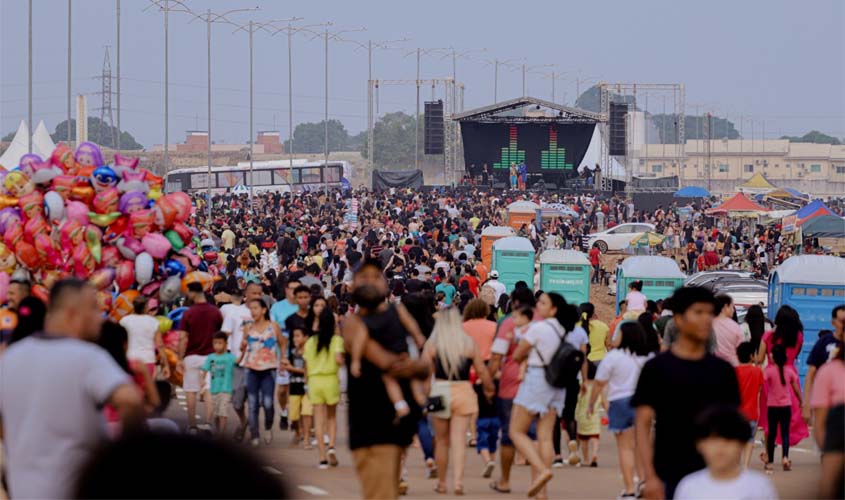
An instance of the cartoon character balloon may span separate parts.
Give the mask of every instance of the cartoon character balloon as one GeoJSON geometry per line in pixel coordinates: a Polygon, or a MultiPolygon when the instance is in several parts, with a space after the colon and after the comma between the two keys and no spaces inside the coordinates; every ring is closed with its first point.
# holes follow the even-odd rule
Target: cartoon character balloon
{"type": "Polygon", "coordinates": [[[34,189],[34,185],[28,176],[24,173],[20,171],[12,171],[7,174],[4,181],[4,187],[9,191],[12,196],[21,197],[31,193],[34,189]]]}
{"type": "Polygon", "coordinates": [[[81,167],[89,166],[94,167],[100,166],[105,164],[100,148],[95,143],[85,141],[79,144],[76,150],[74,157],[77,164],[81,167]]]}
{"type": "Polygon", "coordinates": [[[146,209],[148,202],[147,196],[143,193],[138,191],[129,191],[120,196],[118,206],[118,210],[122,213],[127,215],[146,209]]]}
{"type": "Polygon", "coordinates": [[[94,169],[91,175],[90,181],[96,193],[110,188],[113,188],[117,185],[118,179],[117,175],[111,167],[103,165],[105,166],[100,166],[94,169]]]}

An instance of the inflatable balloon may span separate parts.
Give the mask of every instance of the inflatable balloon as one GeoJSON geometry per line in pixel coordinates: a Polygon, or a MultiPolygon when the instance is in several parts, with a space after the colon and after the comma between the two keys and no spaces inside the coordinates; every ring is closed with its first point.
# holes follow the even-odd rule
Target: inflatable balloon
{"type": "Polygon", "coordinates": [[[134,299],[140,295],[140,292],[136,290],[127,290],[120,293],[113,302],[112,308],[109,317],[112,321],[118,322],[125,316],[132,313],[134,309],[133,304],[134,299]]]}
{"type": "Polygon", "coordinates": [[[135,281],[134,262],[129,260],[122,260],[116,267],[115,281],[120,291],[128,290],[135,281]]]}
{"type": "Polygon", "coordinates": [[[178,252],[179,255],[185,257],[188,261],[191,266],[196,267],[200,264],[201,260],[199,256],[195,253],[191,252],[188,248],[184,248],[178,252]]]}
{"type": "Polygon", "coordinates": [[[145,209],[148,203],[147,197],[144,193],[137,191],[131,191],[125,193],[119,198],[118,209],[122,214],[131,214],[145,209]]]}
{"type": "Polygon", "coordinates": [[[61,196],[65,200],[69,199],[72,190],[75,184],[75,177],[70,175],[62,175],[54,177],[52,184],[53,190],[61,196]]]}
{"type": "Polygon", "coordinates": [[[41,284],[45,286],[48,289],[52,289],[53,285],[65,276],[64,272],[58,269],[43,269],[41,273],[41,284]]]}
{"type": "Polygon", "coordinates": [[[14,270],[17,263],[15,256],[11,248],[15,248],[6,245],[5,243],[0,243],[0,271],[4,274],[11,274],[14,270]]]}
{"type": "Polygon", "coordinates": [[[104,290],[112,284],[115,278],[115,270],[111,268],[101,268],[93,272],[88,280],[90,284],[99,290],[104,290]]]}
{"type": "Polygon", "coordinates": [[[154,264],[152,256],[149,253],[143,252],[138,254],[135,260],[135,269],[136,281],[139,286],[143,286],[150,282],[153,276],[154,264]]]}
{"type": "Polygon", "coordinates": [[[7,174],[4,181],[4,186],[12,196],[21,197],[31,193],[34,189],[34,186],[28,176],[22,172],[18,171],[12,171],[7,174]]]}
{"type": "Polygon", "coordinates": [[[178,222],[174,224],[172,230],[176,232],[180,237],[182,241],[185,245],[189,244],[192,240],[193,234],[189,228],[183,223],[178,222]]]}
{"type": "Polygon", "coordinates": [[[112,305],[112,294],[105,290],[98,290],[96,293],[97,302],[99,310],[104,313],[108,313],[111,309],[112,305]]]}
{"type": "Polygon", "coordinates": [[[108,226],[104,232],[104,243],[113,244],[126,233],[128,226],[128,219],[125,215],[117,218],[108,226]]]}
{"type": "Polygon", "coordinates": [[[62,265],[62,259],[60,254],[55,247],[51,238],[46,233],[41,233],[36,236],[34,242],[35,248],[39,255],[40,260],[48,266],[54,268],[56,268],[62,265]]]}
{"type": "Polygon", "coordinates": [[[16,208],[7,207],[0,210],[0,232],[5,233],[6,229],[12,225],[17,225],[21,223],[20,211],[16,208]]]}
{"type": "Polygon", "coordinates": [[[180,296],[181,288],[181,280],[179,276],[169,276],[162,284],[159,290],[159,297],[162,302],[167,303],[174,301],[180,296]]]}
{"type": "Polygon", "coordinates": [[[49,234],[50,228],[47,222],[41,215],[38,215],[28,220],[24,226],[24,235],[27,240],[34,243],[35,238],[40,234],[49,234]]]}
{"type": "Polygon", "coordinates": [[[38,163],[42,163],[42,159],[39,155],[32,153],[29,153],[22,155],[19,161],[18,170],[24,173],[30,178],[32,174],[32,165],[38,163]]]}
{"type": "Polygon", "coordinates": [[[165,232],[164,236],[169,242],[171,246],[175,251],[179,251],[184,247],[184,243],[179,235],[176,231],[171,229],[165,232]]]}
{"type": "Polygon", "coordinates": [[[212,264],[216,263],[218,259],[219,256],[217,252],[212,251],[208,251],[203,254],[203,258],[207,263],[212,264]]]}
{"type": "Polygon", "coordinates": [[[167,197],[177,210],[176,217],[176,221],[183,223],[187,221],[191,214],[192,205],[190,197],[185,192],[175,192],[167,195],[167,197]]]}
{"type": "Polygon", "coordinates": [[[12,196],[4,195],[0,195],[0,207],[5,208],[10,207],[14,207],[18,205],[18,198],[12,196]]]}
{"type": "Polygon", "coordinates": [[[15,246],[15,254],[18,262],[30,270],[34,270],[37,269],[41,262],[38,253],[33,245],[20,239],[15,246]]]}
{"type": "Polygon", "coordinates": [[[163,230],[171,227],[176,220],[177,212],[177,207],[168,196],[164,196],[157,200],[153,210],[155,214],[155,223],[157,227],[163,230]]]}
{"type": "Polygon", "coordinates": [[[146,171],[124,171],[122,175],[123,179],[117,184],[117,189],[121,192],[140,192],[146,195],[150,191],[150,187],[146,181],[146,171]]]}
{"type": "Polygon", "coordinates": [[[53,166],[49,161],[32,163],[30,177],[33,182],[38,185],[49,185],[55,177],[62,174],[63,172],[60,168],[53,166]]]}
{"type": "Polygon", "coordinates": [[[95,212],[89,212],[88,214],[89,222],[94,225],[105,228],[109,226],[119,218],[123,215],[119,212],[114,212],[103,214],[99,214],[95,212]]]}
{"type": "Polygon", "coordinates": [[[142,238],[142,243],[146,252],[156,259],[163,259],[171,248],[171,245],[167,238],[159,233],[148,233],[142,238]]]}
{"type": "Polygon", "coordinates": [[[138,240],[132,237],[118,238],[117,246],[123,257],[134,261],[138,254],[142,253],[144,250],[142,243],[138,240]]]}
{"type": "Polygon", "coordinates": [[[162,192],[160,187],[151,188],[153,187],[151,187],[147,195],[150,200],[157,201],[162,196],[162,192]]]}
{"type": "Polygon", "coordinates": [[[195,282],[200,283],[206,292],[210,291],[214,281],[213,277],[208,273],[200,271],[194,271],[185,275],[185,276],[181,281],[182,293],[186,293],[188,289],[188,285],[195,282]]]}
{"type": "Polygon", "coordinates": [[[95,194],[94,189],[90,186],[76,186],[71,189],[70,196],[71,199],[83,202],[87,206],[91,205],[91,203],[95,194]]]}
{"type": "Polygon", "coordinates": [[[140,159],[136,157],[134,158],[127,157],[119,154],[115,154],[114,158],[113,167],[114,171],[120,176],[122,176],[123,172],[136,170],[140,159]]]}
{"type": "Polygon", "coordinates": [[[44,199],[42,194],[38,191],[34,191],[19,198],[18,203],[22,213],[28,218],[32,218],[43,213],[44,205],[44,199]]]}
{"type": "Polygon", "coordinates": [[[102,260],[101,265],[105,267],[111,267],[116,268],[123,260],[118,249],[114,246],[109,245],[102,247],[102,260]]]}
{"type": "Polygon", "coordinates": [[[85,230],[85,236],[86,246],[88,247],[89,251],[97,264],[101,263],[102,257],[102,233],[100,229],[92,225],[88,225],[85,230]]]}
{"type": "Polygon", "coordinates": [[[37,284],[32,287],[31,292],[34,297],[42,301],[45,305],[49,305],[49,297],[50,293],[48,288],[42,284],[37,284]]]}
{"type": "Polygon", "coordinates": [[[7,298],[7,294],[10,283],[10,274],[5,273],[0,273],[0,302],[6,303],[7,298]]]}
{"type": "Polygon", "coordinates": [[[90,251],[86,245],[79,245],[74,248],[71,257],[75,276],[81,279],[87,279],[96,266],[96,263],[90,251]]]}
{"type": "Polygon", "coordinates": [[[92,205],[95,211],[99,214],[105,214],[118,211],[118,202],[120,196],[116,188],[108,188],[102,190],[95,195],[92,201],[92,205]]]}
{"type": "Polygon", "coordinates": [[[23,229],[23,225],[19,224],[8,226],[4,234],[4,240],[6,244],[9,248],[15,248],[17,243],[23,239],[24,232],[23,229]]]}
{"type": "Polygon", "coordinates": [[[174,259],[170,259],[163,265],[162,274],[169,276],[174,276],[183,277],[187,271],[184,265],[179,261],[174,259]]]}
{"type": "Polygon", "coordinates": [[[76,150],[74,157],[77,164],[81,167],[94,167],[106,164],[105,163],[100,148],[94,143],[85,141],[79,144],[76,150]]]}
{"type": "Polygon", "coordinates": [[[59,168],[64,172],[74,171],[76,167],[73,152],[69,146],[62,142],[57,145],[50,158],[51,164],[59,168]]]}
{"type": "Polygon", "coordinates": [[[88,225],[89,221],[88,214],[89,210],[85,203],[78,201],[67,201],[65,210],[67,219],[70,220],[76,220],[80,225],[84,226],[88,225]]]}
{"type": "Polygon", "coordinates": [[[69,252],[74,248],[82,243],[84,239],[84,226],[76,219],[66,219],[60,226],[60,239],[62,247],[69,252]]]}
{"type": "Polygon", "coordinates": [[[159,331],[161,334],[165,334],[173,328],[173,320],[165,316],[157,316],[154,318],[158,321],[159,327],[159,331]]]}
{"type": "Polygon", "coordinates": [[[168,313],[167,317],[173,321],[174,325],[178,325],[181,321],[183,315],[185,311],[189,308],[184,306],[175,309],[168,313]]]}
{"type": "Polygon", "coordinates": [[[107,189],[113,188],[117,185],[118,179],[117,175],[111,167],[103,165],[94,169],[91,175],[90,181],[92,186],[97,193],[101,192],[107,189]]]}
{"type": "Polygon", "coordinates": [[[155,220],[155,216],[151,210],[140,210],[129,215],[129,230],[131,235],[136,238],[140,239],[151,231],[155,220]]]}
{"type": "Polygon", "coordinates": [[[58,224],[64,217],[65,207],[64,200],[60,194],[55,191],[49,191],[44,196],[44,210],[47,220],[52,224],[58,224]]]}

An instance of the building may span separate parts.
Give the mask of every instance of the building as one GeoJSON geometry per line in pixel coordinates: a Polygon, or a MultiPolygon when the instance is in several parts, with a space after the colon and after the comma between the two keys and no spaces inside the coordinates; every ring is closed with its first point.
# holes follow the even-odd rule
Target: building
{"type": "MultiPolygon", "coordinates": [[[[168,149],[171,154],[185,154],[206,153],[208,146],[208,135],[207,131],[187,131],[185,143],[179,144],[170,144],[168,149]]],[[[280,133],[277,131],[259,131],[257,137],[256,141],[253,145],[253,151],[255,155],[268,154],[273,154],[275,155],[284,153],[284,147],[280,140],[280,133]]],[[[249,144],[211,144],[212,153],[232,153],[249,150],[249,144]]],[[[150,150],[154,152],[159,152],[164,150],[163,145],[156,145],[150,150]]]]}
{"type": "Polygon", "coordinates": [[[736,191],[736,186],[746,181],[756,173],[760,173],[778,187],[788,187],[813,194],[841,196],[845,191],[845,145],[836,145],[805,143],[793,143],[785,139],[777,140],[718,139],[709,141],[709,151],[705,140],[690,140],[686,142],[683,166],[679,168],[679,148],[673,144],[642,144],[633,161],[633,176],[679,176],[682,185],[699,185],[708,188],[711,192],[720,193],[736,191]]]}

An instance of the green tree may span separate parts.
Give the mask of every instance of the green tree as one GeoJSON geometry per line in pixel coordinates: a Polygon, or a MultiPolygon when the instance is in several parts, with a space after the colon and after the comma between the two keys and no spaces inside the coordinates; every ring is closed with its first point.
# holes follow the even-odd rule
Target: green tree
{"type": "MultiPolygon", "coordinates": [[[[325,149],[325,121],[318,122],[299,123],[294,130],[293,145],[293,149],[294,153],[322,153],[325,149]]],[[[329,151],[345,151],[349,149],[349,145],[350,137],[343,124],[338,120],[332,119],[328,121],[328,141],[329,151]]],[[[289,141],[285,141],[285,149],[290,152],[290,146],[289,141]]]]}
{"type": "MultiPolygon", "coordinates": [[[[110,127],[107,123],[103,122],[97,117],[88,117],[88,141],[107,147],[116,148],[116,135],[117,131],[116,127],[110,127]]],[[[128,132],[124,130],[120,136],[120,141],[121,149],[130,150],[140,150],[145,148],[128,132]]],[[[56,143],[68,140],[67,119],[57,124],[54,133],[51,134],[51,139],[56,143]]],[[[76,119],[71,119],[71,129],[70,136],[72,141],[75,140],[76,132],[76,119]]],[[[2,138],[2,141],[7,142],[12,140],[14,136],[14,131],[2,138]]]]}
{"type": "MultiPolygon", "coordinates": [[[[384,115],[374,126],[374,156],[373,161],[376,166],[382,168],[396,168],[400,169],[413,167],[415,160],[415,141],[414,136],[416,125],[415,117],[402,112],[395,112],[384,115]]],[[[420,127],[419,134],[420,155],[423,153],[423,127],[420,127]]],[[[362,143],[361,151],[363,156],[368,157],[366,136],[362,143]]]]}
{"type": "MultiPolygon", "coordinates": [[[[655,115],[648,115],[653,125],[658,131],[659,136],[662,141],[668,144],[672,144],[677,142],[677,132],[674,127],[678,116],[671,114],[653,114],[655,115]]],[[[737,139],[740,137],[739,133],[736,129],[734,123],[727,119],[711,115],[710,128],[711,126],[710,139],[737,139]]],[[[706,134],[706,124],[707,116],[685,115],[685,137],[687,140],[700,139],[707,139],[706,134]]]]}
{"type": "Polygon", "coordinates": [[[841,144],[840,140],[835,137],[828,135],[816,130],[812,130],[801,137],[793,136],[782,136],[781,139],[786,139],[792,142],[839,145],[841,144]]]}

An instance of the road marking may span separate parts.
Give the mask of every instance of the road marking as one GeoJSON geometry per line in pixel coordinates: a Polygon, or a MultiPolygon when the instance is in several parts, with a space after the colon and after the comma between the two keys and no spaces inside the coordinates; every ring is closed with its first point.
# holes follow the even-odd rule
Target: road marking
{"type": "Polygon", "coordinates": [[[267,472],[271,474],[278,475],[283,475],[282,472],[275,468],[271,466],[264,466],[263,469],[267,472]]]}
{"type": "Polygon", "coordinates": [[[309,485],[299,485],[298,488],[312,495],[317,496],[324,496],[328,495],[328,492],[322,489],[315,486],[309,485]]]}

